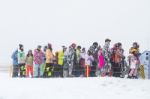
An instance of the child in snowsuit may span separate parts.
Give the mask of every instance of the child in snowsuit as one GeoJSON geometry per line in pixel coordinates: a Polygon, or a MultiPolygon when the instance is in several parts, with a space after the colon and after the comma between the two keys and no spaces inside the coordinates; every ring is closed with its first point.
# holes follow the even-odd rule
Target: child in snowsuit
{"type": "Polygon", "coordinates": [[[33,77],[33,57],[32,50],[29,50],[27,55],[26,58],[26,76],[29,77],[33,77]]]}
{"type": "MultiPolygon", "coordinates": [[[[139,58],[141,54],[140,55],[139,48],[139,44],[136,42],[134,42],[132,46],[129,51],[129,52],[131,55],[130,54],[128,58],[129,64],[130,67],[131,65],[131,59],[132,53],[134,50],[134,54],[137,59],[137,67],[141,66],[140,65],[140,61],[139,58]]],[[[137,71],[137,75],[138,77],[138,73],[137,71]]],[[[131,68],[129,71],[130,73],[131,68]]]]}
{"type": "Polygon", "coordinates": [[[20,77],[25,77],[26,73],[25,63],[26,57],[24,51],[23,45],[21,44],[19,44],[18,58],[18,63],[20,70],[20,77]]]}
{"type": "Polygon", "coordinates": [[[129,78],[137,78],[137,74],[138,64],[138,60],[136,56],[136,50],[134,48],[131,52],[130,59],[130,71],[128,77],[129,78]]]}

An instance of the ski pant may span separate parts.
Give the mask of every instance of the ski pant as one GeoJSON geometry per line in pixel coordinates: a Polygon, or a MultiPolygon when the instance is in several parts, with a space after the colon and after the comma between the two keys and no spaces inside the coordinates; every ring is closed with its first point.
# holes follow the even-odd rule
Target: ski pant
{"type": "Polygon", "coordinates": [[[97,76],[102,76],[102,75],[103,71],[102,73],[103,69],[104,68],[100,68],[98,67],[96,71],[96,76],[99,77],[97,76]]]}
{"type": "Polygon", "coordinates": [[[47,78],[48,77],[52,77],[53,75],[53,63],[46,63],[45,72],[44,70],[44,75],[43,76],[47,78]]]}
{"type": "Polygon", "coordinates": [[[137,68],[131,68],[130,72],[129,73],[130,78],[132,76],[137,76],[137,68]]]}
{"type": "Polygon", "coordinates": [[[90,68],[91,70],[90,75],[91,77],[95,77],[96,75],[96,66],[91,66],[90,68]]]}
{"type": "Polygon", "coordinates": [[[45,69],[46,64],[43,62],[40,67],[40,76],[43,77],[45,69]]]}
{"type": "Polygon", "coordinates": [[[38,77],[42,76],[43,71],[42,68],[42,64],[35,64],[34,66],[34,70],[33,74],[34,72],[34,77],[38,77]]]}
{"type": "Polygon", "coordinates": [[[72,61],[71,64],[69,66],[69,76],[72,76],[73,74],[73,66],[74,68],[73,64],[74,65],[72,61]]]}
{"type": "Polygon", "coordinates": [[[74,77],[79,77],[81,75],[82,69],[80,65],[78,64],[77,63],[74,67],[74,73],[72,73],[76,76],[74,77]]]}
{"type": "Polygon", "coordinates": [[[120,77],[121,73],[121,64],[119,63],[114,63],[113,61],[112,71],[113,69],[113,76],[116,77],[120,77]]]}
{"type": "Polygon", "coordinates": [[[103,72],[105,72],[105,74],[108,74],[106,75],[110,74],[111,70],[111,63],[110,62],[106,62],[103,68],[103,72]]]}
{"type": "Polygon", "coordinates": [[[26,76],[28,77],[32,76],[30,77],[33,77],[33,66],[31,66],[27,65],[26,68],[26,76]]]}
{"type": "Polygon", "coordinates": [[[54,77],[63,77],[63,66],[61,65],[56,65],[58,64],[54,65],[54,69],[53,74],[54,77]]]}
{"type": "Polygon", "coordinates": [[[18,77],[19,67],[18,65],[14,65],[13,68],[12,78],[13,77],[18,77]]]}
{"type": "Polygon", "coordinates": [[[89,77],[91,73],[91,67],[88,65],[86,65],[85,68],[85,72],[84,76],[87,77],[89,77]]]}
{"type": "Polygon", "coordinates": [[[69,77],[69,69],[67,68],[63,68],[63,77],[69,77]]]}
{"type": "Polygon", "coordinates": [[[26,73],[26,70],[25,63],[20,63],[22,64],[19,64],[20,76],[21,77],[25,77],[26,73]]]}

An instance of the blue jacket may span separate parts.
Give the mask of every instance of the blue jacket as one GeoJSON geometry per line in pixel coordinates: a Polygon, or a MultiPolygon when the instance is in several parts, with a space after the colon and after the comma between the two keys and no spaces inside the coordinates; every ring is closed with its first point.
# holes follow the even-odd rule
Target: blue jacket
{"type": "Polygon", "coordinates": [[[13,66],[19,65],[18,64],[18,50],[14,51],[11,57],[13,61],[13,66]]]}

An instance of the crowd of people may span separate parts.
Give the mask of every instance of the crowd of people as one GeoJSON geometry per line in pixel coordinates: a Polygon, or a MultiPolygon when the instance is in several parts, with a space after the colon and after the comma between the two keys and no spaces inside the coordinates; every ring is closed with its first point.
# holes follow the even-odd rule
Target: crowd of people
{"type": "Polygon", "coordinates": [[[139,50],[139,46],[137,42],[134,42],[132,47],[130,48],[129,52],[130,54],[126,63],[125,59],[124,50],[123,51],[122,44],[119,42],[115,44],[114,44],[113,48],[110,48],[111,39],[106,39],[105,41],[105,45],[102,47],[96,42],[93,43],[88,50],[81,46],[74,43],[72,43],[69,47],[63,46],[61,51],[53,52],[52,44],[49,43],[48,45],[43,47],[39,45],[34,51],[31,50],[30,49],[26,55],[24,51],[24,46],[21,44],[19,44],[19,49],[13,52],[12,57],[13,62],[13,66],[12,77],[31,77],[36,78],[63,77],[103,77],[107,76],[112,77],[110,76],[117,77],[123,77],[127,74],[129,79],[130,78],[138,78],[138,71],[140,63],[139,58],[140,55],[139,50]],[[129,65],[126,64],[129,63],[129,65]]]}

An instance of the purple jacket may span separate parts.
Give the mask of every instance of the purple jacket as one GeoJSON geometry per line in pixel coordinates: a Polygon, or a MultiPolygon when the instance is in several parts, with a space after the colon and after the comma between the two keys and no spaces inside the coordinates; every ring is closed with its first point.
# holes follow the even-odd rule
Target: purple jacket
{"type": "Polygon", "coordinates": [[[34,51],[34,63],[37,64],[42,64],[44,56],[44,53],[42,51],[38,51],[36,48],[34,51]]]}

